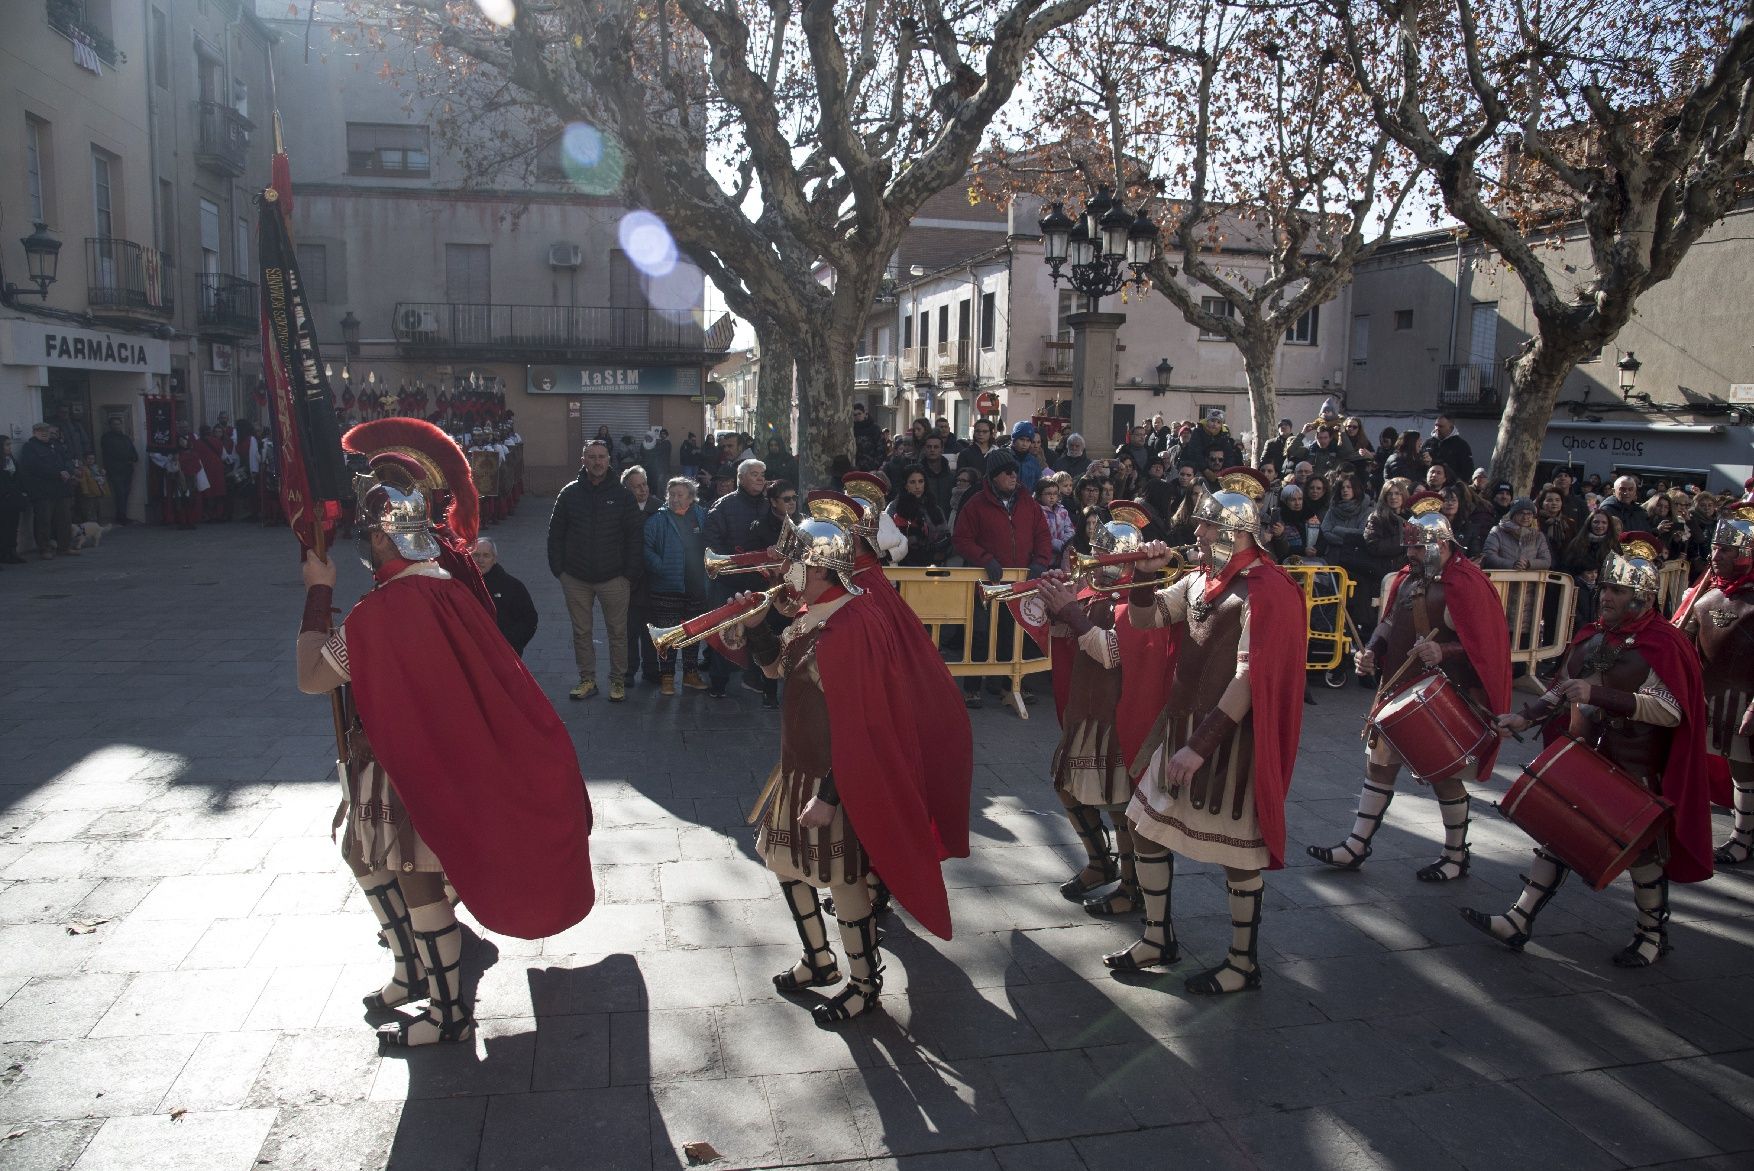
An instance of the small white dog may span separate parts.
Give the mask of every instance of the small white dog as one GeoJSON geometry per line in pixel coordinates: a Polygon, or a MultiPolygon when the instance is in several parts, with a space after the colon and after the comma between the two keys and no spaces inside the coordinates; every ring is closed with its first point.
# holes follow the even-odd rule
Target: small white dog
{"type": "Polygon", "coordinates": [[[86,548],[97,548],[105,534],[111,530],[112,525],[101,525],[95,522],[83,522],[73,526],[73,546],[76,550],[86,548]]]}

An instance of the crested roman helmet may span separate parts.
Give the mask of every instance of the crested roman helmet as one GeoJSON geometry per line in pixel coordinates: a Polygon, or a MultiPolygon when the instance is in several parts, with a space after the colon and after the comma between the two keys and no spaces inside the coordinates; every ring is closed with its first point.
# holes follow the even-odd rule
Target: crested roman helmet
{"type": "Polygon", "coordinates": [[[1238,466],[1220,471],[1218,491],[1203,495],[1194,509],[1194,520],[1211,523],[1220,529],[1219,537],[1212,542],[1212,561],[1214,569],[1221,571],[1235,552],[1237,533],[1247,533],[1258,539],[1261,531],[1261,503],[1267,494],[1267,486],[1263,477],[1254,469],[1238,466]]]}
{"type": "Polygon", "coordinates": [[[1739,561],[1754,556],[1754,499],[1729,507],[1720,513],[1713,540],[1714,546],[1735,550],[1739,561]]]}
{"type": "Polygon", "coordinates": [[[1422,489],[1412,495],[1408,503],[1409,518],[1402,525],[1402,546],[1423,546],[1442,545],[1454,540],[1453,530],[1447,517],[1442,514],[1444,499],[1441,493],[1422,489]]]}
{"type": "Polygon", "coordinates": [[[785,580],[794,590],[801,591],[804,583],[803,567],[812,566],[831,571],[850,594],[863,592],[851,583],[858,552],[858,527],[862,520],[861,505],[848,495],[827,491],[816,491],[809,494],[801,518],[786,516],[777,548],[786,563],[785,580]]]}
{"type": "Polygon", "coordinates": [[[860,515],[855,528],[855,535],[865,540],[875,552],[879,519],[886,505],[888,482],[880,473],[865,471],[851,471],[842,476],[844,495],[852,499],[859,509],[860,515]]]}
{"type": "Polygon", "coordinates": [[[1603,563],[1599,579],[1602,586],[1619,586],[1653,598],[1658,592],[1662,559],[1657,538],[1648,533],[1636,531],[1622,534],[1617,548],[1607,556],[1603,563]]]}
{"type": "Polygon", "coordinates": [[[411,561],[429,561],[442,557],[442,539],[448,536],[468,547],[478,534],[479,500],[466,455],[452,438],[431,423],[416,419],[393,417],[360,424],[348,430],[342,439],[343,452],[365,458],[368,471],[355,474],[353,485],[357,506],[356,532],[362,559],[370,568],[369,534],[376,530],[388,537],[401,556],[411,561]]]}
{"type": "MultiPolygon", "coordinates": [[[[1146,514],[1131,502],[1118,502],[1110,507],[1108,521],[1100,525],[1090,538],[1093,551],[1100,554],[1127,553],[1140,549],[1144,543],[1144,530],[1150,522],[1146,514]]],[[[1133,569],[1128,565],[1102,567],[1098,572],[1099,581],[1106,586],[1120,581],[1133,569]]]]}

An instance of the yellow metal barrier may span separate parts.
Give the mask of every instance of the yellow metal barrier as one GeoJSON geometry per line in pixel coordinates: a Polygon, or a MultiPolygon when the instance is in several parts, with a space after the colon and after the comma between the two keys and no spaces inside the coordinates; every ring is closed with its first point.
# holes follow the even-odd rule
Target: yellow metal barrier
{"type": "MultiPolygon", "coordinates": [[[[1002,603],[990,605],[979,602],[977,584],[988,580],[984,570],[976,568],[887,568],[883,571],[928,630],[934,642],[943,647],[941,632],[948,628],[960,630],[962,637],[961,657],[945,659],[953,677],[1004,677],[1010,681],[1010,701],[1020,718],[1029,718],[1021,693],[1022,677],[1051,670],[1051,659],[1040,653],[1021,627],[1012,621],[1009,641],[1001,646],[1000,634],[1002,603]],[[977,623],[985,623],[987,654],[978,660],[973,656],[977,623]]],[[[1025,580],[1026,570],[1005,570],[1003,581],[1025,580]]]]}
{"type": "Polygon", "coordinates": [[[1657,602],[1665,615],[1672,617],[1680,605],[1690,585],[1690,564],[1683,560],[1670,560],[1663,565],[1660,572],[1657,602]]]}
{"type": "Polygon", "coordinates": [[[1337,566],[1305,563],[1283,566],[1300,587],[1305,599],[1307,635],[1306,670],[1327,671],[1340,667],[1351,644],[1346,623],[1347,603],[1356,587],[1345,570],[1337,566]]]}
{"type": "Polygon", "coordinates": [[[1525,663],[1532,671],[1537,665],[1562,655],[1572,638],[1578,588],[1571,575],[1543,570],[1486,570],[1486,575],[1492,582],[1504,607],[1510,640],[1510,659],[1512,663],[1525,663]]]}

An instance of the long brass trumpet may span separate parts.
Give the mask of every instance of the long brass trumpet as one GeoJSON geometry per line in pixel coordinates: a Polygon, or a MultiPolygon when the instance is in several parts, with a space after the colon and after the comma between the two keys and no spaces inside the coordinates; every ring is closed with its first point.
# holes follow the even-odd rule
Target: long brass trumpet
{"type": "Polygon", "coordinates": [[[648,632],[655,648],[664,655],[705,640],[725,630],[778,601],[789,587],[782,582],[760,593],[734,600],[676,626],[664,627],[648,624],[648,632]]]}
{"type": "MultiPolygon", "coordinates": [[[[1074,554],[1069,582],[1078,583],[1093,577],[1103,568],[1131,564],[1148,558],[1149,554],[1141,549],[1127,552],[1090,555],[1074,554]]],[[[1130,582],[1106,589],[1105,592],[1117,592],[1147,585],[1165,588],[1194,567],[1199,558],[1196,545],[1170,549],[1170,560],[1161,575],[1141,582],[1130,582]]],[[[989,603],[1011,601],[1037,591],[1041,585],[1041,578],[1018,582],[980,583],[978,587],[982,598],[989,603]]]]}
{"type": "Polygon", "coordinates": [[[704,554],[705,573],[710,577],[716,578],[724,574],[755,572],[783,567],[784,561],[776,557],[772,549],[762,549],[733,554],[724,554],[708,551],[704,554]]]}

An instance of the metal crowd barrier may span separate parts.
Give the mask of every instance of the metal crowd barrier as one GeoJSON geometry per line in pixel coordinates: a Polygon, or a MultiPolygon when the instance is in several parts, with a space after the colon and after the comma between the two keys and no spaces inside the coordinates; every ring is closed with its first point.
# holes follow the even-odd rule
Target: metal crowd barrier
{"type": "MultiPolygon", "coordinates": [[[[1019,625],[1010,621],[1010,638],[1001,644],[1001,613],[1007,610],[1003,603],[989,605],[979,600],[976,585],[988,579],[984,570],[976,568],[887,568],[885,573],[943,652],[945,630],[961,633],[960,654],[946,653],[946,665],[954,677],[1004,677],[1010,681],[1009,701],[1021,719],[1029,716],[1020,691],[1023,677],[1051,670],[1051,658],[1041,654],[1019,625]],[[974,657],[976,624],[985,624],[987,653],[979,659],[974,657]]],[[[1027,578],[1025,569],[1005,570],[1003,580],[1016,581],[1027,578]]]]}
{"type": "Polygon", "coordinates": [[[1335,565],[1304,563],[1283,566],[1300,587],[1305,599],[1307,635],[1306,669],[1312,671],[1331,671],[1340,666],[1351,646],[1346,624],[1347,603],[1357,586],[1345,570],[1335,565]]]}
{"type": "Polygon", "coordinates": [[[1538,665],[1561,655],[1572,641],[1578,587],[1570,575],[1546,570],[1495,570],[1484,571],[1495,587],[1505,611],[1510,640],[1510,659],[1513,664],[1524,663],[1532,670],[1538,665]]]}
{"type": "Polygon", "coordinates": [[[1690,568],[1689,563],[1683,560],[1671,560],[1664,564],[1660,572],[1657,602],[1664,614],[1671,617],[1675,614],[1689,587],[1690,568]]]}

